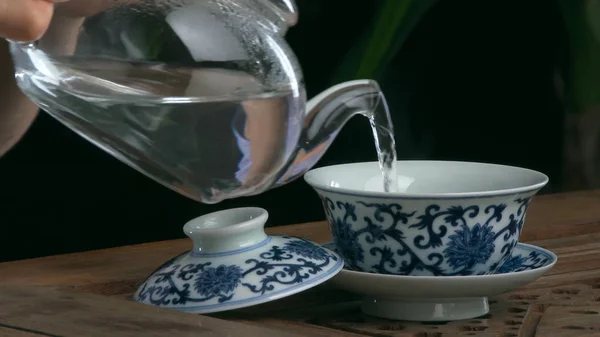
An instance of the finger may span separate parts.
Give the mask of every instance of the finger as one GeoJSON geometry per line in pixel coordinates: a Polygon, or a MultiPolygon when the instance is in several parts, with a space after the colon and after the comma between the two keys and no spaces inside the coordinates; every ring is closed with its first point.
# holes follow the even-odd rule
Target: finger
{"type": "Polygon", "coordinates": [[[101,0],[69,0],[68,2],[60,4],[56,7],[56,14],[69,17],[90,17],[108,9],[135,3],[141,0],[115,0],[111,1],[101,0]]]}
{"type": "Polygon", "coordinates": [[[30,41],[39,39],[47,29],[51,21],[53,10],[53,2],[46,0],[0,0],[0,36],[9,39],[19,41],[30,41]]]}
{"type": "Polygon", "coordinates": [[[65,3],[62,3],[56,6],[56,11],[57,15],[65,16],[70,17],[87,17],[92,16],[103,11],[107,7],[110,2],[103,0],[72,0],[65,3]]]}

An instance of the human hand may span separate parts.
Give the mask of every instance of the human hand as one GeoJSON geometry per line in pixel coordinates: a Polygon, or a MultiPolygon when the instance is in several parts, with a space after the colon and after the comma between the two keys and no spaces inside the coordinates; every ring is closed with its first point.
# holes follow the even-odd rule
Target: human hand
{"type": "Polygon", "coordinates": [[[54,2],[62,2],[66,0],[0,0],[0,37],[18,41],[29,41],[36,40],[42,36],[48,28],[53,14],[54,2]]]}
{"type": "Polygon", "coordinates": [[[102,0],[0,0],[0,38],[4,38],[16,41],[33,41],[39,39],[47,30],[51,22],[54,11],[59,15],[76,18],[79,17],[83,18],[94,15],[104,10],[108,7],[137,2],[138,0],[124,0],[109,2],[102,0]],[[55,9],[54,3],[60,3],[55,9]]]}

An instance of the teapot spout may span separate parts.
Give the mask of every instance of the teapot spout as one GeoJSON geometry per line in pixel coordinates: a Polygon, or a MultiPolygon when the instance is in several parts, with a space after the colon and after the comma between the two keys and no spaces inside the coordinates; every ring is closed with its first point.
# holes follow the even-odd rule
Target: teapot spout
{"type": "Polygon", "coordinates": [[[286,184],[300,177],[314,166],[321,158],[333,142],[339,132],[349,119],[358,114],[373,120],[376,116],[383,115],[389,118],[386,101],[377,82],[372,80],[354,80],[335,85],[316,96],[307,103],[303,129],[297,146],[291,156],[282,169],[274,187],[286,184]],[[386,111],[379,112],[382,108],[386,111]]]}

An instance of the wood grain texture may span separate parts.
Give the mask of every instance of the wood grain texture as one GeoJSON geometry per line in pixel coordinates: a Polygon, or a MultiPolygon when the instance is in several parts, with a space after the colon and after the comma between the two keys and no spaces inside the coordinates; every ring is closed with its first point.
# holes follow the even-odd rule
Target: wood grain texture
{"type": "Polygon", "coordinates": [[[538,326],[537,332],[537,336],[542,337],[585,336],[600,336],[600,305],[596,306],[564,307],[551,307],[546,310],[538,326]]]}
{"type": "MultiPolygon", "coordinates": [[[[190,245],[187,239],[155,243],[0,264],[0,286],[41,286],[62,287],[64,290],[38,290],[35,300],[54,301],[64,295],[89,306],[88,315],[96,315],[98,309],[107,321],[119,322],[117,315],[138,322],[145,319],[151,320],[153,324],[165,324],[159,329],[180,329],[176,335],[186,335],[190,324],[204,320],[215,329],[227,329],[232,322],[244,323],[242,330],[261,327],[282,331],[289,331],[304,336],[378,336],[443,337],[447,336],[594,336],[599,333],[590,313],[600,306],[600,190],[534,197],[527,217],[521,241],[529,242],[553,250],[559,257],[559,262],[548,274],[536,282],[520,290],[491,299],[491,313],[473,320],[421,324],[391,321],[364,316],[359,310],[359,297],[337,289],[329,283],[287,298],[253,307],[206,316],[199,316],[172,312],[149,318],[156,309],[132,303],[130,299],[138,284],[159,265],[171,257],[189,249],[190,245]],[[99,299],[107,302],[96,308],[99,299]],[[561,333],[552,335],[552,328],[561,333]]],[[[322,243],[330,240],[328,225],[322,222],[270,228],[267,232],[303,237],[322,243]]],[[[6,304],[10,294],[0,291],[0,324],[9,321],[17,326],[32,326],[14,317],[15,300],[9,309],[6,304]]],[[[80,330],[59,331],[48,321],[43,321],[43,311],[30,309],[42,332],[61,332],[63,336],[76,335],[80,330]]],[[[88,330],[101,336],[102,326],[88,330]]]]}
{"type": "Polygon", "coordinates": [[[0,290],[0,323],[14,327],[25,327],[31,331],[37,331],[54,336],[100,336],[128,337],[144,335],[149,337],[158,336],[183,336],[198,337],[219,336],[262,337],[270,333],[288,337],[299,336],[285,331],[273,331],[265,328],[224,321],[204,316],[188,314],[156,308],[141,304],[108,298],[104,296],[67,291],[52,287],[2,286],[0,290]]]}

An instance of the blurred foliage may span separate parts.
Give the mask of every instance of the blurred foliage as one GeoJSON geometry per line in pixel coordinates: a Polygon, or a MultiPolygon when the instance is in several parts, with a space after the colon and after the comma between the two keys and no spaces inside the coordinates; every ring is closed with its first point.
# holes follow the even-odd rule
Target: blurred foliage
{"type": "Polygon", "coordinates": [[[567,106],[567,112],[574,113],[582,111],[589,107],[600,103],[600,0],[558,0],[568,36],[569,44],[569,61],[567,73],[565,77],[565,91],[567,106]]]}
{"type": "MultiPolygon", "coordinates": [[[[365,78],[380,79],[382,74],[393,58],[400,50],[410,34],[430,8],[436,4],[437,0],[382,0],[376,15],[372,20],[368,28],[342,61],[331,80],[332,84],[355,79],[365,78]]],[[[600,0],[557,0],[563,17],[568,36],[569,61],[568,68],[565,78],[565,92],[568,112],[576,112],[600,103],[600,0]]]]}
{"type": "Polygon", "coordinates": [[[434,6],[437,0],[381,0],[381,4],[376,15],[372,20],[370,26],[346,56],[333,76],[332,83],[337,83],[348,80],[368,78],[373,79],[379,79],[382,73],[402,46],[425,13],[434,6]]]}

